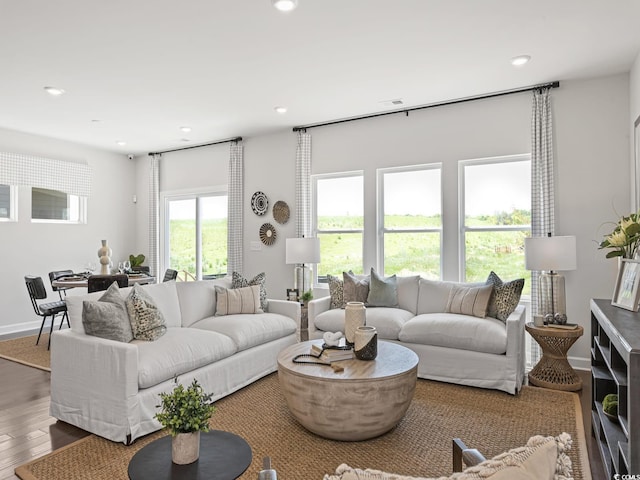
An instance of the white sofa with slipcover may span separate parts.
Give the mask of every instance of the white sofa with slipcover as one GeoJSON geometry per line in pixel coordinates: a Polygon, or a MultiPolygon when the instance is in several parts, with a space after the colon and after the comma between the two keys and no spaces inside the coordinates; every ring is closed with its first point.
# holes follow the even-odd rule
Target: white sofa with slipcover
{"type": "Polygon", "coordinates": [[[340,293],[340,279],[330,276],[330,291],[335,294],[313,300],[308,305],[309,338],[321,338],[325,332],[344,331],[345,309],[340,305],[353,299],[369,303],[366,309],[366,323],[377,328],[378,339],[397,342],[413,350],[419,356],[418,377],[464,385],[501,390],[513,394],[517,393],[523,384],[525,364],[525,307],[517,305],[524,280],[503,283],[492,271],[487,284],[470,284],[429,280],[416,276],[395,277],[395,298],[392,290],[372,298],[372,294],[382,284],[390,280],[378,277],[373,270],[371,276],[356,276],[345,274],[343,282],[355,282],[355,290],[347,297],[348,283],[343,283],[344,294],[340,293]],[[506,296],[513,305],[505,311],[505,302],[498,297],[518,289],[517,295],[506,296]],[[496,308],[503,311],[502,320],[491,316],[496,308]]]}
{"type": "MultiPolygon", "coordinates": [[[[216,285],[223,290],[232,287],[229,277],[222,279],[192,282],[169,282],[142,287],[162,314],[166,323],[166,331],[154,341],[120,341],[87,334],[83,325],[83,307],[85,300],[94,305],[105,292],[67,296],[67,305],[71,328],[53,333],[51,349],[51,416],[113,441],[129,443],[139,437],[160,429],[162,425],[154,418],[159,402],[159,393],[171,391],[175,376],[181,384],[189,384],[195,377],[215,401],[277,370],[277,354],[284,348],[296,342],[300,307],[298,303],[279,300],[268,300],[268,312],[216,316],[216,305],[220,295],[216,290],[216,285]]],[[[118,291],[123,299],[130,295],[131,287],[118,291]]]]}

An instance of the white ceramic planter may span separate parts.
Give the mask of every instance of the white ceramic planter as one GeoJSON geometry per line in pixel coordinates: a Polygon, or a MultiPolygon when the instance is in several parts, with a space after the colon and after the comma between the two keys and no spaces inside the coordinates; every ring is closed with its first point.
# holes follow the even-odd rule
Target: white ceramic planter
{"type": "Polygon", "coordinates": [[[172,459],[173,463],[181,465],[189,464],[194,462],[199,459],[200,436],[200,432],[184,433],[180,433],[172,438],[172,459]]]}

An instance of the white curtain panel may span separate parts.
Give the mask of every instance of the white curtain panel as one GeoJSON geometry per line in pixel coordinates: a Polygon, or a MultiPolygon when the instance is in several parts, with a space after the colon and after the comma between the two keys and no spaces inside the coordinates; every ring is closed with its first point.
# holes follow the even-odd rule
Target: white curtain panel
{"type": "MultiPolygon", "coordinates": [[[[533,95],[531,166],[532,170],[531,233],[532,237],[554,234],[554,187],[553,120],[551,104],[550,88],[534,90],[533,95]]],[[[539,312],[538,300],[539,272],[532,271],[531,288],[531,306],[533,316],[539,312]]],[[[541,354],[539,346],[535,340],[531,339],[531,361],[533,366],[539,359],[541,354]]]]}
{"type": "Polygon", "coordinates": [[[158,270],[160,263],[159,238],[160,232],[159,228],[160,220],[160,198],[159,194],[160,172],[159,174],[160,166],[161,154],[150,154],[149,181],[149,249],[149,265],[151,274],[156,276],[157,279],[160,279],[160,273],[158,270]]]}
{"type": "Polygon", "coordinates": [[[243,274],[243,200],[244,196],[243,189],[243,146],[241,142],[231,142],[230,147],[229,174],[228,183],[228,259],[227,273],[231,275],[233,271],[243,274]]]}
{"type": "Polygon", "coordinates": [[[36,187],[64,192],[70,195],[89,197],[91,192],[91,167],[85,163],[72,162],[5,152],[0,152],[0,184],[4,185],[36,187]]]}
{"type": "Polygon", "coordinates": [[[311,233],[311,182],[310,178],[311,172],[311,135],[305,131],[297,131],[297,143],[295,173],[296,183],[295,187],[296,201],[296,235],[299,239],[304,236],[308,237],[311,233]]]}

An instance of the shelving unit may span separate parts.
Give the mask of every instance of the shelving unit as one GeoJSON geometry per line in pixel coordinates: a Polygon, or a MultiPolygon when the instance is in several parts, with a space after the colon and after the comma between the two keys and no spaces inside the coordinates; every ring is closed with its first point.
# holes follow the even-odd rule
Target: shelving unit
{"type": "Polygon", "coordinates": [[[613,474],[638,474],[640,470],[640,314],[612,306],[610,300],[591,299],[591,335],[592,397],[592,426],[593,434],[597,441],[608,478],[613,478],[613,474]],[[618,419],[613,420],[604,415],[602,403],[604,397],[611,393],[618,394],[618,419]]]}

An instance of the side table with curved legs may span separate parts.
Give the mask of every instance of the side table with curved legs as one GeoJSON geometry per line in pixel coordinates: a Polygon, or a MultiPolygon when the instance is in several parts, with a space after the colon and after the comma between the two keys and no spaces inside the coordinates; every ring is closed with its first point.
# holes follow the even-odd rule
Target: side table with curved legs
{"type": "Polygon", "coordinates": [[[565,391],[576,391],[582,389],[582,380],[567,361],[567,353],[569,349],[583,334],[584,329],[581,325],[572,330],[552,328],[554,326],[538,327],[531,323],[527,323],[525,327],[527,331],[542,348],[542,357],[528,375],[529,383],[536,386],[565,391]]]}

